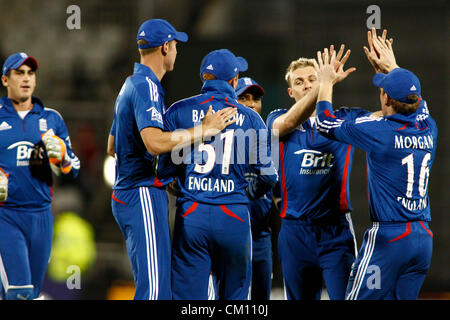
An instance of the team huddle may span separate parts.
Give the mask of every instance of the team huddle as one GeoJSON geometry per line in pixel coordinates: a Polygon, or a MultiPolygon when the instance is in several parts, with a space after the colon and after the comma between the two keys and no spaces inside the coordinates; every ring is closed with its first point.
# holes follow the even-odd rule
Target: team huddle
{"type": "MultiPolygon", "coordinates": [[[[344,69],[351,52],[342,45],[337,52],[333,46],[317,52],[317,58],[300,58],[289,65],[285,77],[289,96],[296,101],[290,108],[273,110],[264,121],[261,117],[263,87],[250,77],[239,78],[249,67],[246,60],[225,49],[210,51],[200,64],[201,94],[181,100],[166,108],[162,77],[174,69],[178,43],[188,41],[188,36],[163,19],[150,19],[141,24],[136,39],[140,60],[120,90],[114,106],[114,117],[108,140],[108,153],[116,158],[116,178],[112,193],[112,213],[124,237],[136,287],[134,299],[195,300],[218,299],[225,300],[270,299],[272,275],[272,236],[268,219],[273,204],[279,209],[282,224],[277,240],[286,300],[320,300],[323,282],[331,299],[417,299],[431,260],[433,235],[428,224],[431,219],[428,192],[428,180],[436,149],[437,127],[422,96],[419,79],[411,71],[398,67],[386,30],[379,37],[374,29],[368,32],[368,44],[364,51],[375,72],[373,83],[380,90],[380,111],[372,112],[359,108],[333,108],[333,85],[347,79],[356,68],[344,69]],[[351,221],[350,180],[354,148],[366,151],[369,213],[373,225],[366,232],[359,251],[351,221]],[[168,192],[177,197],[173,239],[170,234],[168,192]]],[[[52,173],[77,175],[80,164],[70,145],[70,139],[62,117],[33,96],[37,61],[22,52],[9,57],[3,65],[2,82],[9,94],[0,100],[0,255],[1,294],[4,299],[33,299],[39,296],[50,252],[52,235],[51,190],[52,173]]]]}

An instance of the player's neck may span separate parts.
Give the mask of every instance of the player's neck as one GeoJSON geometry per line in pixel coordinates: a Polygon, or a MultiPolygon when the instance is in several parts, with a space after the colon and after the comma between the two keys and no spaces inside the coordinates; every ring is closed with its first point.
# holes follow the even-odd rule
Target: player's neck
{"type": "Polygon", "coordinates": [[[33,107],[33,105],[31,97],[24,101],[21,101],[12,97],[9,97],[16,111],[20,112],[21,111],[27,111],[32,109],[33,107]]]}
{"type": "Polygon", "coordinates": [[[158,79],[160,82],[164,76],[166,72],[165,68],[164,67],[163,60],[156,56],[148,55],[144,56],[141,56],[140,63],[150,68],[158,79]]]}

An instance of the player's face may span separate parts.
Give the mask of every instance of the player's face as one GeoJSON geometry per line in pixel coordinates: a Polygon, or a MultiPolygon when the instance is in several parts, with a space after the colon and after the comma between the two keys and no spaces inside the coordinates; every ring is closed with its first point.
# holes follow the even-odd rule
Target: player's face
{"type": "Polygon", "coordinates": [[[289,96],[297,101],[301,99],[312,89],[318,86],[317,75],[315,69],[310,66],[305,67],[297,69],[291,72],[290,80],[292,85],[288,88],[288,92],[289,96]]]}
{"type": "Polygon", "coordinates": [[[259,114],[261,114],[262,104],[262,100],[261,96],[257,96],[253,94],[248,92],[245,92],[238,97],[238,102],[243,105],[254,110],[255,111],[259,114]]]}
{"type": "Polygon", "coordinates": [[[177,54],[177,41],[175,40],[168,42],[168,49],[165,61],[165,66],[167,71],[172,71],[174,68],[176,58],[177,54]]]}
{"type": "Polygon", "coordinates": [[[26,65],[23,65],[17,69],[11,69],[9,77],[5,76],[2,76],[2,81],[4,86],[7,87],[8,97],[13,100],[24,102],[31,98],[33,93],[36,86],[36,78],[35,71],[26,65]]]}

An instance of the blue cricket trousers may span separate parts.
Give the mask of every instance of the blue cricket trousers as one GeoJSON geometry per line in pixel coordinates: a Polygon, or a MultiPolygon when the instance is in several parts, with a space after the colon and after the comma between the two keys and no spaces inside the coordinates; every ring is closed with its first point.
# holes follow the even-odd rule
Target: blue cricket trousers
{"type": "Polygon", "coordinates": [[[248,205],[211,205],[188,201],[178,206],[176,214],[173,238],[172,265],[172,287],[174,300],[207,300],[211,270],[217,285],[217,298],[221,300],[248,300],[251,278],[251,232],[249,222],[248,205]]]}
{"type": "Polygon", "coordinates": [[[253,237],[252,248],[253,246],[252,259],[252,272],[251,295],[251,300],[270,300],[270,296],[272,284],[273,255],[272,248],[271,235],[269,234],[257,238],[253,237]]]}
{"type": "Polygon", "coordinates": [[[114,190],[112,196],[112,210],[116,221],[125,237],[127,250],[133,273],[136,290],[134,300],[172,300],[171,285],[171,262],[170,253],[171,249],[170,232],[168,217],[168,199],[165,189],[153,187],[140,187],[126,190],[114,190]]]}
{"type": "Polygon", "coordinates": [[[348,285],[346,295],[346,300],[378,300],[382,299],[397,300],[412,300],[417,299],[419,292],[429,268],[432,254],[432,235],[427,222],[419,221],[410,222],[374,222],[372,228],[365,232],[363,244],[353,266],[348,285]]]}
{"type": "Polygon", "coordinates": [[[48,264],[51,250],[53,231],[53,216],[50,208],[35,212],[19,211],[10,208],[0,207],[0,273],[2,288],[2,298],[8,297],[7,291],[16,291],[20,294],[19,299],[33,299],[39,296],[48,264]]]}
{"type": "Polygon", "coordinates": [[[286,296],[287,300],[320,300],[323,281],[325,283],[330,300],[341,300],[345,299],[346,290],[352,264],[355,258],[356,250],[356,241],[354,237],[350,214],[346,214],[329,221],[315,221],[299,219],[283,219],[278,239],[278,251],[281,263],[286,296]]]}

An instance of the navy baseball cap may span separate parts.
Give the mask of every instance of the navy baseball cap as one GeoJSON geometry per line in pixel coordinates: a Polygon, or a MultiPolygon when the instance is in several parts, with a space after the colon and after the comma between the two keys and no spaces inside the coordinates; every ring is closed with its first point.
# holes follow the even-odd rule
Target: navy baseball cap
{"type": "Polygon", "coordinates": [[[137,44],[139,49],[148,49],[153,47],[157,47],[163,45],[167,41],[169,42],[173,40],[184,42],[188,42],[188,36],[186,33],[177,31],[169,22],[163,19],[151,19],[142,23],[138,31],[136,41],[141,40],[147,41],[147,44],[141,45],[137,44]]]}
{"type": "Polygon", "coordinates": [[[201,63],[200,72],[200,76],[204,81],[203,74],[208,73],[212,74],[219,80],[223,80],[227,81],[231,79],[240,72],[246,71],[248,68],[248,64],[246,60],[242,57],[236,57],[232,52],[227,49],[218,49],[220,50],[215,50],[207,54],[203,59],[201,63]]]}
{"type": "Polygon", "coordinates": [[[237,96],[239,96],[248,90],[255,90],[252,92],[256,92],[257,96],[264,96],[265,93],[263,88],[255,81],[252,78],[248,77],[243,77],[238,79],[238,83],[235,91],[236,91],[237,96]]]}
{"type": "Polygon", "coordinates": [[[412,94],[417,94],[420,98],[421,91],[421,87],[420,82],[416,75],[410,71],[402,68],[397,68],[386,74],[380,73],[375,74],[373,78],[373,82],[375,86],[383,88],[390,98],[401,102],[408,103],[414,103],[418,100],[409,100],[407,97],[412,94]]]}
{"type": "Polygon", "coordinates": [[[23,52],[19,52],[11,55],[6,59],[3,65],[2,70],[2,75],[6,75],[7,72],[12,69],[17,69],[24,64],[28,65],[29,66],[34,70],[38,69],[38,64],[36,59],[30,56],[23,52]]]}

